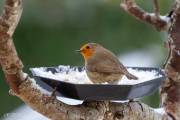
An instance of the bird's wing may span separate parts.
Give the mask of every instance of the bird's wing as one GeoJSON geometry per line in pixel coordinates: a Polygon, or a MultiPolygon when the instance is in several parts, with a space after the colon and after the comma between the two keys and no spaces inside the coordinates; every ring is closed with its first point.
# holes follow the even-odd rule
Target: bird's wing
{"type": "Polygon", "coordinates": [[[107,57],[106,54],[104,54],[98,55],[98,57],[95,57],[93,61],[93,64],[92,62],[87,66],[87,70],[94,72],[109,73],[122,73],[122,74],[127,72],[126,68],[123,66],[117,58],[117,57],[113,55],[108,53],[109,54],[107,55],[112,57],[107,57]],[[99,56],[100,58],[98,58],[99,56]],[[96,60],[97,59],[99,60],[96,60]]]}
{"type": "Polygon", "coordinates": [[[115,66],[108,64],[104,64],[101,63],[97,64],[93,66],[88,66],[87,70],[92,71],[90,72],[94,72],[107,73],[120,73],[120,71],[118,67],[116,66],[115,66]]]}

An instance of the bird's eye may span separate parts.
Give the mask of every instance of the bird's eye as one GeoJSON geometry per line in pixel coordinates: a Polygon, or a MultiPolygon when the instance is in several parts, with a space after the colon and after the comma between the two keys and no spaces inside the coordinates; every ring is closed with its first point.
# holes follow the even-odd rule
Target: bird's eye
{"type": "Polygon", "coordinates": [[[90,47],[88,46],[86,46],[86,49],[90,49],[90,47]]]}

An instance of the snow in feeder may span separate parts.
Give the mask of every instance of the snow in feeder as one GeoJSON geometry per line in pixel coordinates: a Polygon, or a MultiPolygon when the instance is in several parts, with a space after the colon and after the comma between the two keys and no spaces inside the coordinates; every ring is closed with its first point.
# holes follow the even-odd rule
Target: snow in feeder
{"type": "Polygon", "coordinates": [[[101,84],[93,84],[89,79],[86,74],[85,69],[82,67],[77,67],[65,66],[61,65],[57,67],[47,67],[31,68],[31,71],[36,81],[42,88],[47,90],[48,91],[52,91],[52,88],[57,88],[57,92],[66,97],[79,100],[127,100],[142,97],[150,94],[157,90],[160,85],[165,78],[164,74],[159,68],[155,68],[133,67],[128,67],[127,70],[138,77],[138,80],[130,80],[123,76],[123,78],[116,83],[118,84],[109,84],[105,83],[101,84]]]}

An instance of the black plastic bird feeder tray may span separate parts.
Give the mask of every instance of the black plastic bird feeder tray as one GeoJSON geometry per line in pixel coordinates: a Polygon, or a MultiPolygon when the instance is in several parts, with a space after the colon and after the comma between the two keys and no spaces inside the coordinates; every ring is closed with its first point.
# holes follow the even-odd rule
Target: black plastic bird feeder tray
{"type": "Polygon", "coordinates": [[[159,76],[154,79],[153,79],[136,84],[128,85],[122,84],[81,84],[73,83],[62,81],[63,80],[57,78],[53,78],[50,76],[46,75],[42,75],[37,72],[38,69],[48,73],[56,74],[55,73],[61,74],[61,72],[68,74],[72,71],[77,71],[82,72],[86,70],[82,67],[68,67],[64,70],[64,66],[59,66],[57,67],[48,67],[30,68],[31,71],[34,77],[35,77],[36,83],[44,89],[50,92],[55,88],[56,88],[57,92],[58,92],[65,97],[80,100],[128,100],[138,98],[152,94],[152,93],[158,89],[162,82],[165,78],[165,76],[163,72],[160,68],[138,67],[127,67],[129,68],[138,70],[143,71],[155,71],[157,76],[159,76]]]}

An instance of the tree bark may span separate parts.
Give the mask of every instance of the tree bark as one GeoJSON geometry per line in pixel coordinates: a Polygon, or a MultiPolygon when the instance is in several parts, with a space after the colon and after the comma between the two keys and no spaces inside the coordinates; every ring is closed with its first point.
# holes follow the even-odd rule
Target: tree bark
{"type": "Polygon", "coordinates": [[[0,21],[0,63],[2,67],[8,83],[14,94],[31,107],[38,112],[51,119],[56,120],[158,120],[172,118],[176,120],[180,119],[179,92],[180,92],[179,81],[180,62],[179,53],[180,46],[177,39],[180,39],[178,32],[180,29],[180,7],[179,9],[180,2],[176,0],[176,5],[172,14],[170,28],[168,27],[169,21],[162,19],[156,15],[149,15],[138,6],[137,6],[133,0],[125,0],[121,5],[125,11],[131,14],[137,18],[153,25],[158,29],[163,30],[169,29],[168,35],[169,33],[170,49],[170,56],[168,60],[168,64],[166,66],[166,73],[168,77],[164,84],[162,88],[162,94],[163,104],[167,114],[162,115],[156,112],[150,107],[142,103],[137,102],[123,103],[112,103],[108,101],[97,101],[85,102],[81,105],[71,106],[63,103],[52,97],[48,94],[43,92],[36,84],[33,78],[30,78],[27,74],[23,72],[23,65],[20,59],[17,54],[15,47],[13,43],[12,36],[19,21],[21,15],[22,9],[22,0],[6,0],[4,11],[1,16],[0,21]],[[148,16],[147,18],[143,15],[148,16]]]}
{"type": "Polygon", "coordinates": [[[174,120],[179,120],[180,118],[180,1],[178,0],[176,0],[175,7],[174,5],[173,11],[171,17],[171,25],[168,31],[168,37],[169,49],[170,55],[169,53],[169,58],[165,67],[165,71],[168,77],[163,86],[161,92],[162,103],[166,111],[170,116],[174,118],[174,120]]]}

